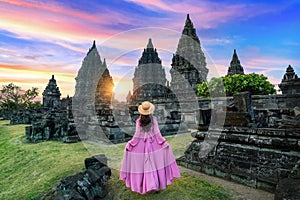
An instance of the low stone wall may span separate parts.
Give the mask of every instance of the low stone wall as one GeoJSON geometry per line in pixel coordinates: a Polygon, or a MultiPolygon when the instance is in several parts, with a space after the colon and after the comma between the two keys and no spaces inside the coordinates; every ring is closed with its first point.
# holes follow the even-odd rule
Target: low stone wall
{"type": "MultiPolygon", "coordinates": [[[[300,94],[278,94],[274,95],[251,95],[251,97],[253,109],[292,109],[297,106],[300,107],[300,94]]],[[[203,109],[210,108],[214,109],[217,107],[225,107],[232,102],[233,102],[233,98],[232,96],[228,96],[226,97],[204,98],[198,98],[199,106],[199,108],[203,109]]]]}
{"type": "Polygon", "coordinates": [[[281,95],[283,94],[280,94],[276,95],[252,95],[252,100],[253,108],[256,109],[283,109],[292,109],[295,107],[300,107],[300,103],[299,98],[300,100],[300,94],[289,94],[281,95]]]}
{"type": "Polygon", "coordinates": [[[230,127],[226,128],[209,130],[208,132],[199,132],[192,134],[196,139],[192,142],[186,151],[184,156],[177,160],[180,165],[209,174],[232,180],[254,187],[274,192],[279,180],[287,177],[291,170],[300,158],[300,129],[259,129],[238,127],[230,127]]]}

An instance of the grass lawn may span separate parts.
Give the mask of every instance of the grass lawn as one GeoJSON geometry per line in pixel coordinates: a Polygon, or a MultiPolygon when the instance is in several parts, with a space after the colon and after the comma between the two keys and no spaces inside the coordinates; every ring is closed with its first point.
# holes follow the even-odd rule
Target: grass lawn
{"type": "MultiPolygon", "coordinates": [[[[37,199],[48,191],[57,184],[60,180],[81,170],[84,170],[84,159],[93,155],[102,153],[106,155],[108,159],[108,165],[112,170],[112,176],[107,185],[110,191],[106,199],[126,199],[130,200],[141,199],[170,199],[174,200],[178,199],[182,200],[189,199],[230,199],[228,193],[218,186],[206,182],[198,178],[190,176],[186,174],[182,174],[182,178],[175,180],[175,184],[168,186],[166,190],[161,191],[158,193],[150,193],[146,195],[141,195],[131,192],[130,189],[126,188],[124,182],[118,180],[118,176],[125,144],[111,145],[109,146],[83,142],[68,144],[57,141],[42,142],[34,144],[26,142],[25,135],[25,125],[18,125],[10,126],[9,121],[1,120],[0,123],[0,199],[6,200],[11,199],[37,199]]],[[[171,146],[176,157],[182,155],[187,145],[192,139],[189,134],[184,134],[180,135],[166,137],[171,146]]]]}

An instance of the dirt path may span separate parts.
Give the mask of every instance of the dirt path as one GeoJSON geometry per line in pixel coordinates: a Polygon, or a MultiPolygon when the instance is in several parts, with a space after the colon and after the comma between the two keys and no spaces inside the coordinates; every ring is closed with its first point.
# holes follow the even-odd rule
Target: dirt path
{"type": "Polygon", "coordinates": [[[199,172],[185,168],[181,166],[179,166],[180,172],[182,173],[186,173],[189,175],[198,177],[208,182],[210,182],[221,186],[226,190],[233,196],[234,200],[273,200],[274,198],[274,194],[261,190],[253,188],[240,184],[230,181],[226,180],[216,177],[212,176],[199,172]]]}

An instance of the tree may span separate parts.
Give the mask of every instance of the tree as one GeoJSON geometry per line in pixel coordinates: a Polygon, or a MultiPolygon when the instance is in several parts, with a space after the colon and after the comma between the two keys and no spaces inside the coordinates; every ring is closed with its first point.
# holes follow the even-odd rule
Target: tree
{"type": "Polygon", "coordinates": [[[38,88],[32,87],[32,89],[29,89],[25,91],[21,89],[22,88],[12,83],[11,83],[7,85],[3,85],[1,90],[0,91],[0,106],[1,110],[5,110],[10,111],[16,110],[20,108],[33,108],[41,105],[41,103],[33,100],[39,95],[38,88]]]}
{"type": "Polygon", "coordinates": [[[261,95],[276,94],[276,89],[275,91],[274,85],[269,82],[266,76],[253,73],[251,74],[244,74],[246,75],[237,74],[230,76],[225,76],[218,78],[212,78],[208,83],[204,82],[198,85],[198,95],[204,97],[217,96],[221,96],[225,94],[228,96],[231,96],[240,92],[246,91],[250,91],[252,95],[261,95]]]}

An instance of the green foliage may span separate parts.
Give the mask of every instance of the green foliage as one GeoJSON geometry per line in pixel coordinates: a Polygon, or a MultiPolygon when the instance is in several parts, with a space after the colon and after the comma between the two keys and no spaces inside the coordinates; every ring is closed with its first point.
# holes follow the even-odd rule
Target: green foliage
{"type": "Polygon", "coordinates": [[[197,85],[197,95],[200,96],[204,97],[208,97],[210,96],[208,88],[208,86],[207,82],[203,82],[203,83],[197,85]]]}
{"type": "Polygon", "coordinates": [[[1,90],[0,91],[0,108],[3,110],[11,111],[16,110],[20,108],[33,108],[41,106],[41,103],[33,100],[38,96],[39,93],[38,88],[32,87],[32,89],[29,89],[25,91],[21,89],[22,88],[12,83],[11,83],[7,85],[3,85],[1,90]]]}
{"type": "Polygon", "coordinates": [[[246,91],[250,91],[252,95],[261,95],[276,94],[276,89],[275,91],[274,85],[269,82],[266,76],[253,73],[251,74],[246,74],[244,75],[236,74],[232,76],[225,76],[218,78],[213,78],[207,83],[205,82],[198,85],[198,95],[204,97],[209,97],[222,96],[226,94],[227,96],[231,96],[238,93],[246,91]]]}

